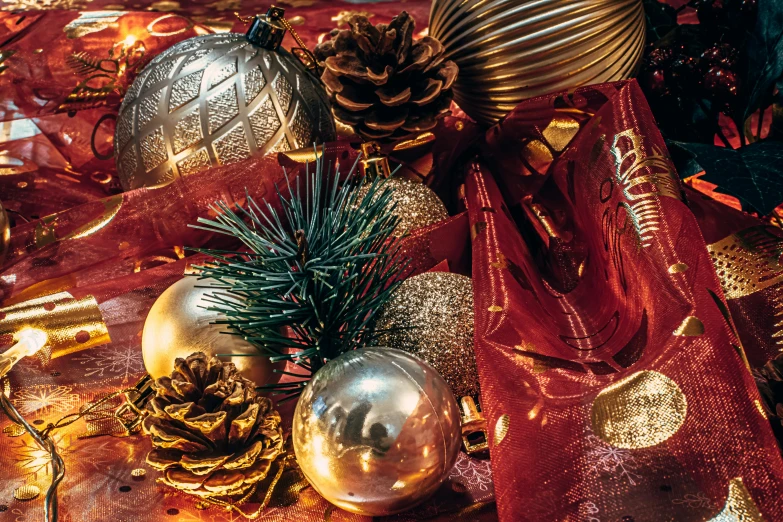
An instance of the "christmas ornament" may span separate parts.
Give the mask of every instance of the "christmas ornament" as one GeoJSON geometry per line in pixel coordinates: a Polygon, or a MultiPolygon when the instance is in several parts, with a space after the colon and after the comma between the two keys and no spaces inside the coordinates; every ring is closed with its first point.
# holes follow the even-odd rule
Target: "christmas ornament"
{"type": "Polygon", "coordinates": [[[458,406],[446,383],[429,365],[412,355],[390,348],[367,348],[349,352],[332,361],[317,373],[302,393],[294,415],[292,437],[298,464],[313,487],[328,501],[347,511],[372,516],[384,516],[404,511],[427,499],[447,477],[458,456],[461,441],[458,406]]]}
{"type": "Polygon", "coordinates": [[[379,343],[411,353],[425,360],[443,377],[457,397],[479,395],[478,375],[473,348],[474,318],[472,281],[469,277],[458,274],[442,272],[428,272],[406,279],[378,314],[375,325],[379,343]]]}
{"type": "Polygon", "coordinates": [[[630,78],[634,75],[641,58],[645,42],[645,17],[642,0],[601,0],[585,3],[550,0],[523,3],[494,0],[483,2],[466,2],[462,0],[434,0],[431,7],[429,35],[440,40],[445,49],[444,59],[455,61],[461,73],[454,85],[454,99],[467,114],[481,123],[494,124],[524,99],[585,85],[630,78]]]}
{"type": "Polygon", "coordinates": [[[399,284],[399,273],[406,263],[399,254],[399,241],[391,239],[400,219],[392,213],[391,202],[394,194],[378,180],[370,184],[365,197],[349,182],[336,187],[331,180],[346,179],[338,173],[333,176],[323,171],[323,158],[319,156],[313,173],[308,163],[308,171],[282,193],[278,193],[280,214],[271,206],[260,206],[248,197],[248,212],[236,212],[225,203],[217,202],[218,216],[213,220],[199,219],[200,228],[232,237],[244,244],[246,251],[199,250],[213,258],[202,270],[202,275],[218,280],[244,301],[225,300],[210,306],[211,310],[225,314],[227,324],[257,346],[262,353],[281,361],[289,361],[299,366],[301,372],[293,374],[303,379],[271,386],[279,393],[299,394],[310,375],[340,354],[373,343],[373,330],[367,326],[377,310],[388,300],[399,284]]]}
{"type": "MultiPolygon", "coordinates": [[[[394,205],[394,214],[399,218],[399,222],[394,232],[395,236],[400,237],[414,229],[424,227],[443,220],[449,217],[446,207],[437,195],[427,186],[422,183],[402,178],[392,178],[387,180],[384,185],[392,191],[391,201],[394,205]]],[[[362,158],[361,163],[364,174],[365,180],[369,181],[378,178],[388,178],[391,174],[387,155],[381,154],[381,148],[379,142],[371,141],[362,143],[362,158]]],[[[360,199],[364,198],[369,190],[370,185],[364,185],[359,189],[360,199]]]]}
{"type": "Polygon", "coordinates": [[[241,307],[243,302],[215,287],[225,287],[214,280],[188,276],[175,283],[163,292],[152,306],[145,322],[142,337],[142,355],[147,372],[156,379],[172,373],[174,359],[186,357],[197,351],[216,356],[224,354],[239,354],[233,357],[223,356],[222,360],[234,363],[240,374],[260,386],[268,384],[274,380],[273,365],[251,344],[222,324],[213,324],[217,321],[227,319],[221,313],[207,309],[215,299],[225,299],[241,307]]]}
{"type": "Polygon", "coordinates": [[[6,257],[10,242],[10,221],[6,212],[1,203],[0,204],[0,266],[2,266],[6,257]]]}
{"type": "Polygon", "coordinates": [[[349,126],[363,138],[373,140],[387,140],[400,139],[434,128],[438,119],[447,113],[452,99],[451,87],[457,76],[458,69],[455,62],[443,60],[443,47],[438,40],[429,36],[414,41],[415,21],[404,11],[388,24],[372,25],[366,16],[355,14],[343,20],[349,25],[349,29],[331,31],[332,38],[315,47],[315,57],[324,68],[321,78],[332,101],[332,110],[337,121],[349,126]]]}
{"type": "Polygon", "coordinates": [[[322,87],[297,58],[279,47],[285,31],[282,21],[283,9],[272,8],[265,17],[257,18],[246,35],[232,33],[210,34],[182,41],[156,57],[138,76],[126,94],[117,121],[114,143],[118,172],[124,190],[159,186],[215,165],[229,164],[257,155],[295,149],[335,139],[335,131],[327,99],[322,87]]]}
{"type": "Polygon", "coordinates": [[[153,448],[147,456],[147,464],[163,473],[159,481],[178,490],[209,500],[243,495],[253,491],[259,482],[267,476],[272,464],[283,452],[284,442],[280,416],[273,408],[270,400],[257,394],[254,383],[242,377],[234,365],[199,352],[175,361],[172,375],[158,378],[154,385],[156,393],[146,406],[148,415],[143,422],[144,433],[150,436],[153,448]]]}

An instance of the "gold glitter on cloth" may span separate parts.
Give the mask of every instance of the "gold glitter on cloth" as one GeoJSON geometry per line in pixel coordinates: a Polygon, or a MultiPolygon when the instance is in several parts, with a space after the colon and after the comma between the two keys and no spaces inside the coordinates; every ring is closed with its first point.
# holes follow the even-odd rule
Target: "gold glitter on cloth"
{"type": "Polygon", "coordinates": [[[687,264],[683,263],[675,263],[677,264],[672,264],[668,269],[669,274],[681,273],[685,272],[689,268],[687,264]]]}
{"type": "Polygon", "coordinates": [[[654,446],[668,439],[678,431],[684,422],[687,414],[687,403],[686,398],[676,383],[668,377],[655,371],[641,371],[633,374],[603,389],[597,396],[592,406],[591,417],[593,431],[600,438],[612,446],[628,449],[636,449],[654,446]]]}
{"type": "Polygon", "coordinates": [[[682,323],[672,334],[676,336],[701,336],[705,332],[704,326],[701,320],[694,316],[688,316],[682,323]]]}
{"type": "Polygon", "coordinates": [[[134,478],[141,478],[146,476],[146,470],[143,468],[136,468],[131,471],[131,476],[134,478]]]}
{"type": "Polygon", "coordinates": [[[380,336],[378,345],[401,349],[425,360],[447,381],[456,397],[478,395],[479,385],[473,345],[474,326],[472,281],[469,277],[452,273],[432,272],[420,274],[405,280],[378,315],[376,327],[379,331],[388,331],[380,336]]]}
{"type": "Polygon", "coordinates": [[[728,498],[722,511],[708,522],[763,522],[764,519],[743,482],[742,478],[737,477],[731,480],[729,484],[728,498]]]}
{"type": "Polygon", "coordinates": [[[774,227],[758,226],[738,232],[707,246],[725,295],[727,299],[734,299],[758,292],[783,281],[783,266],[778,262],[783,250],[783,240],[778,236],[779,232],[774,227]]]}
{"type": "MultiPolygon", "coordinates": [[[[424,227],[445,219],[449,216],[444,204],[430,188],[420,183],[401,178],[391,178],[385,186],[392,190],[391,202],[396,204],[395,214],[400,220],[396,230],[396,235],[400,236],[414,229],[424,227]]],[[[359,189],[360,198],[364,196],[370,188],[368,184],[359,189]]]]}
{"type": "Polygon", "coordinates": [[[496,425],[495,423],[493,442],[495,446],[499,445],[505,438],[509,431],[510,427],[510,418],[508,414],[502,414],[497,420],[496,425]]]}
{"type": "Polygon", "coordinates": [[[13,493],[14,498],[21,501],[25,501],[32,500],[39,496],[41,491],[39,487],[35,485],[28,484],[20,487],[16,488],[13,493]]]}

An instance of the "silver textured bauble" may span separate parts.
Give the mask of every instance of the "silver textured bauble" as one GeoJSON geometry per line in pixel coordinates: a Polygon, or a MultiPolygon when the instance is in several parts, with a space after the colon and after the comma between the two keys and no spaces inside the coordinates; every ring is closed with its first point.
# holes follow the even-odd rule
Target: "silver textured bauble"
{"type": "Polygon", "coordinates": [[[441,272],[427,272],[406,279],[378,313],[375,325],[376,331],[382,332],[378,339],[379,344],[401,349],[425,360],[445,379],[457,397],[477,396],[480,392],[478,375],[474,351],[474,308],[472,278],[460,274],[441,272]]]}
{"type": "Polygon", "coordinates": [[[336,133],[327,98],[320,84],[293,55],[282,49],[274,51],[255,46],[247,41],[244,34],[230,33],[199,36],[178,43],[151,61],[134,81],[124,98],[117,121],[114,143],[119,178],[125,190],[162,185],[212,166],[229,164],[257,155],[301,148],[335,139],[336,133]]]}
{"type": "Polygon", "coordinates": [[[634,75],[640,63],[645,43],[645,17],[642,0],[592,0],[588,2],[575,2],[568,0],[542,0],[534,2],[518,2],[503,0],[472,1],[460,0],[433,0],[430,17],[429,35],[439,40],[445,47],[444,59],[454,61],[459,67],[459,75],[453,87],[455,101],[472,118],[482,123],[493,124],[526,98],[566,90],[580,86],[629,78],[634,75]]]}
{"type": "MultiPolygon", "coordinates": [[[[234,363],[242,375],[260,386],[277,381],[273,365],[267,357],[261,356],[254,346],[239,336],[228,334],[227,326],[211,324],[225,316],[219,313],[206,310],[211,294],[222,292],[214,286],[222,286],[214,280],[188,276],[175,283],[164,291],[153,305],[146,319],[142,335],[142,355],[146,370],[155,379],[172,374],[175,358],[186,358],[194,352],[203,352],[208,355],[241,354],[235,357],[220,357],[224,361],[234,363]]],[[[221,298],[231,298],[223,292],[221,298]]]]}
{"type": "Polygon", "coordinates": [[[326,500],[350,512],[373,516],[384,516],[404,511],[427,499],[448,476],[457,458],[461,443],[459,410],[455,398],[442,378],[425,362],[405,352],[388,348],[368,348],[348,352],[333,360],[316,373],[301,395],[294,415],[292,436],[297,461],[309,482],[326,500]]]}

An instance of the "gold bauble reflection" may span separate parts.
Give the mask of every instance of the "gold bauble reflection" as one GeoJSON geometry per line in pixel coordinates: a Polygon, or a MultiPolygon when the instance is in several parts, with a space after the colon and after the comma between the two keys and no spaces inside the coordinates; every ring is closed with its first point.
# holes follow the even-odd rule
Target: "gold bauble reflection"
{"type": "MultiPolygon", "coordinates": [[[[450,217],[444,204],[431,188],[421,183],[402,178],[392,178],[386,182],[385,187],[392,191],[391,203],[396,205],[394,214],[400,219],[394,234],[400,236],[415,229],[425,227],[450,217]]],[[[360,200],[369,190],[370,184],[366,184],[359,189],[360,200]]]]}
{"type": "Polygon", "coordinates": [[[0,204],[0,267],[3,264],[10,244],[10,221],[6,212],[1,203],[0,204]]]}
{"type": "Polygon", "coordinates": [[[331,361],[319,371],[303,390],[294,415],[292,437],[298,464],[310,483],[326,500],[347,511],[370,516],[385,516],[408,510],[433,494],[447,477],[457,458],[461,442],[459,409],[452,393],[443,379],[425,362],[407,353],[389,348],[369,348],[349,352],[331,361]]]}
{"type": "Polygon", "coordinates": [[[467,114],[480,123],[494,124],[523,100],[536,96],[570,89],[580,86],[625,79],[634,76],[641,59],[645,43],[645,17],[642,0],[593,0],[589,2],[572,2],[564,0],[542,0],[535,2],[512,2],[501,0],[468,1],[464,0],[434,0],[431,7],[429,35],[439,40],[445,48],[444,59],[454,61],[459,67],[459,75],[453,87],[455,101],[467,114]]]}
{"type": "Polygon", "coordinates": [[[600,438],[609,444],[618,448],[635,449],[645,448],[657,445],[673,436],[684,423],[687,412],[687,399],[675,381],[662,374],[654,371],[639,371],[603,389],[593,402],[591,416],[593,432],[600,438]]]}
{"type": "Polygon", "coordinates": [[[146,370],[154,379],[172,374],[175,358],[184,358],[198,351],[211,355],[234,353],[257,355],[251,356],[221,357],[221,360],[233,362],[243,376],[260,385],[268,384],[274,380],[273,366],[266,357],[262,357],[253,345],[236,335],[229,335],[227,326],[210,324],[223,317],[220,313],[204,310],[209,304],[203,299],[209,294],[221,291],[207,288],[218,284],[213,280],[189,276],[175,283],[161,294],[150,310],[144,326],[142,338],[142,353],[146,370]]]}
{"type": "Polygon", "coordinates": [[[473,288],[471,278],[460,274],[441,272],[427,272],[408,278],[399,287],[378,314],[375,325],[376,331],[383,332],[378,339],[379,344],[403,350],[423,359],[429,364],[446,380],[456,397],[477,396],[480,390],[474,350],[474,321],[473,288]]]}

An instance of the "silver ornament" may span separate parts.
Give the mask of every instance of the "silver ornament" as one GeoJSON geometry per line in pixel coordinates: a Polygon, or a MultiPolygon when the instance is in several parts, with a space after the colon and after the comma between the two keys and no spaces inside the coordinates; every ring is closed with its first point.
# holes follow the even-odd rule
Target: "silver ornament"
{"type": "Polygon", "coordinates": [[[254,382],[259,386],[276,382],[277,374],[273,373],[274,366],[267,357],[262,356],[253,345],[239,336],[230,334],[226,326],[212,323],[225,317],[219,313],[206,310],[214,293],[219,293],[223,299],[232,299],[216,287],[224,286],[212,279],[200,279],[194,276],[188,276],[178,281],[164,291],[154,303],[146,319],[142,335],[142,354],[145,368],[153,379],[169,375],[173,372],[175,358],[185,358],[198,351],[211,355],[238,354],[234,357],[224,356],[220,360],[234,363],[242,376],[254,382]]]}
{"type": "Polygon", "coordinates": [[[407,510],[428,498],[447,477],[457,458],[461,442],[459,409],[453,395],[441,377],[425,362],[405,352],[388,348],[367,348],[346,353],[330,362],[317,373],[304,389],[294,415],[292,436],[297,461],[309,482],[326,500],[350,512],[373,516],[389,515],[407,510]]]}
{"type": "Polygon", "coordinates": [[[212,166],[230,164],[253,156],[306,147],[314,143],[335,140],[336,133],[328,101],[321,85],[304,67],[298,59],[283,49],[272,50],[252,45],[243,34],[225,33],[194,37],[178,43],[153,59],[137,77],[126,94],[118,116],[114,139],[115,155],[120,182],[125,190],[162,185],[212,166]]]}
{"type": "Polygon", "coordinates": [[[453,393],[458,397],[479,395],[480,389],[474,349],[474,310],[472,278],[460,274],[441,272],[426,272],[407,279],[402,283],[377,315],[375,325],[376,331],[383,332],[377,341],[381,344],[403,350],[423,359],[435,369],[449,385],[453,393]]]}
{"type": "Polygon", "coordinates": [[[494,124],[524,99],[581,86],[633,77],[640,63],[645,43],[645,15],[641,0],[592,0],[588,2],[575,2],[564,0],[544,0],[533,2],[442,0],[434,0],[431,7],[429,35],[439,40],[445,48],[444,60],[454,60],[459,67],[459,75],[453,87],[457,104],[474,119],[485,124],[494,124]]]}

